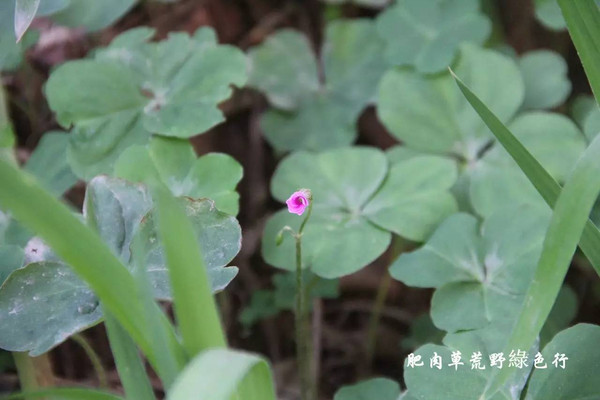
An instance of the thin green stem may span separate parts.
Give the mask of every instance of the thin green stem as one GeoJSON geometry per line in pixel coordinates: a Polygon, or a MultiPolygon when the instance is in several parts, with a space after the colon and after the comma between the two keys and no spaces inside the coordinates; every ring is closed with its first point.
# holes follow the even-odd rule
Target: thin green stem
{"type": "MultiPolygon", "coordinates": [[[[369,371],[372,367],[372,365],[376,348],[377,334],[382,314],[389,292],[392,280],[391,276],[387,270],[386,271],[380,282],[376,296],[372,312],[368,323],[366,345],[366,366],[369,371]]],[[[391,264],[402,251],[402,239],[398,236],[393,236],[389,264],[391,264]]]]}
{"type": "Polygon", "coordinates": [[[27,353],[21,352],[12,352],[15,364],[17,370],[22,391],[25,392],[35,391],[41,388],[52,386],[54,385],[54,377],[50,361],[47,354],[34,358],[27,355],[27,353]]]}
{"type": "Polygon", "coordinates": [[[306,309],[305,304],[305,291],[302,267],[301,240],[301,235],[296,235],[296,296],[295,315],[296,345],[298,369],[300,380],[300,386],[301,400],[309,400],[310,375],[308,359],[309,348],[307,344],[308,336],[307,336],[305,320],[306,309]]]}
{"type": "Polygon", "coordinates": [[[109,388],[106,371],[99,356],[88,341],[83,335],[78,333],[71,337],[78,345],[82,347],[89,359],[96,374],[99,381],[100,387],[107,389],[109,388]]]}
{"type": "Polygon", "coordinates": [[[306,215],[299,229],[298,233],[294,235],[296,246],[296,294],[295,317],[296,342],[297,358],[300,386],[301,400],[312,400],[314,395],[310,368],[311,346],[312,335],[307,334],[310,330],[310,324],[308,317],[306,301],[307,295],[307,289],[304,283],[302,264],[302,233],[312,213],[312,200],[311,198],[306,215]]]}

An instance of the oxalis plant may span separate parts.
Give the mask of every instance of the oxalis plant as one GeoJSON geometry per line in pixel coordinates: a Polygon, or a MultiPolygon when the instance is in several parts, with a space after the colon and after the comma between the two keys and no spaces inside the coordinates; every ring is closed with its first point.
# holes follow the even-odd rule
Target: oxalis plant
{"type": "MultiPolygon", "coordinates": [[[[268,105],[258,121],[265,138],[280,158],[270,184],[271,196],[287,206],[266,219],[260,249],[265,262],[281,270],[272,277],[274,289],[257,290],[239,319],[248,330],[258,320],[291,309],[294,314],[299,399],[317,400],[319,354],[311,329],[311,303],[339,296],[339,280],[385,258],[390,271],[382,278],[364,334],[364,375],[370,375],[381,315],[392,280],[433,291],[430,312],[410,325],[402,384],[387,378],[376,378],[339,388],[333,399],[422,400],[537,400],[594,399],[600,397],[598,380],[600,327],[586,323],[569,327],[577,309],[577,296],[563,281],[576,250],[600,274],[599,192],[600,116],[600,13],[597,0],[536,1],[536,17],[553,29],[569,29],[595,96],[577,99],[568,115],[560,114],[571,91],[566,63],[558,53],[540,50],[518,55],[498,41],[492,12],[484,11],[477,0],[326,0],[330,15],[340,15],[341,4],[379,9],[376,19],[332,19],[325,24],[322,43],[314,46],[308,36],[291,29],[277,30],[245,54],[235,47],[219,44],[213,29],[174,33],[157,42],[152,28],[140,27],[123,32],[84,59],[65,62],[52,71],[43,91],[61,129],[46,133],[24,166],[18,168],[4,90],[0,98],[0,347],[13,353],[23,392],[2,398],[120,399],[148,400],[157,398],[145,367],[147,362],[160,380],[167,399],[276,399],[271,369],[264,357],[229,348],[213,294],[226,289],[239,271],[229,264],[241,249],[242,230],[236,218],[240,208],[236,187],[243,175],[242,166],[229,155],[211,153],[198,157],[188,139],[203,133],[227,119],[222,106],[236,87],[248,86],[262,93],[268,105]],[[101,388],[49,388],[39,377],[49,365],[46,353],[70,338],[82,346],[94,365],[101,388]],[[81,332],[103,322],[125,395],[110,393],[101,363],[81,332]],[[357,143],[359,117],[370,106],[398,145],[386,151],[357,143]],[[81,179],[86,184],[83,208],[78,211],[58,200],[81,179]],[[164,312],[164,303],[173,304],[173,320],[164,312]]],[[[27,28],[37,15],[91,32],[109,25],[135,5],[136,1],[21,0],[0,2],[0,70],[16,69],[37,35],[27,28]]]]}

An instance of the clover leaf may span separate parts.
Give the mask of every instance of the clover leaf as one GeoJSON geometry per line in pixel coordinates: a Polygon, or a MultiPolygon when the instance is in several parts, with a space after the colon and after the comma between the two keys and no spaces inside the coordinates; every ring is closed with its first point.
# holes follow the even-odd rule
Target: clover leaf
{"type": "Polygon", "coordinates": [[[334,400],[356,400],[367,399],[390,400],[397,400],[400,395],[400,387],[398,383],[392,380],[384,378],[375,378],[352,385],[345,386],[338,390],[334,396],[334,400]]]}
{"type": "Polygon", "coordinates": [[[69,189],[77,182],[77,178],[73,173],[67,162],[67,149],[69,136],[63,132],[57,131],[52,131],[44,134],[31,156],[28,160],[24,168],[28,172],[34,175],[39,182],[48,190],[57,196],[61,195],[69,189]]]}
{"type": "Polygon", "coordinates": [[[600,339],[600,326],[588,324],[579,324],[561,332],[543,349],[542,354],[547,365],[547,369],[536,369],[532,372],[525,400],[591,399],[596,397],[600,391],[600,382],[595,378],[595,372],[600,366],[600,356],[597,344],[600,339]],[[557,366],[552,364],[556,356],[560,357],[563,353],[567,358],[564,370],[557,362],[557,366]]]}
{"type": "Polygon", "coordinates": [[[542,109],[553,108],[563,103],[569,95],[571,91],[571,83],[567,75],[568,69],[567,64],[560,54],[547,50],[538,50],[529,52],[523,55],[518,61],[525,85],[525,98],[523,104],[523,108],[528,109],[542,109]]]}
{"type": "Polygon", "coordinates": [[[134,144],[146,144],[152,134],[186,138],[202,133],[225,119],[217,106],[232,95],[231,85],[242,86],[246,80],[245,56],[236,48],[217,44],[213,30],[201,27],[193,36],[183,33],[173,33],[163,42],[146,42],[153,34],[153,29],[137,28],[126,32],[114,39],[110,46],[97,51],[92,59],[70,61],[57,68],[51,75],[45,88],[50,106],[56,113],[58,122],[65,127],[73,126],[69,151],[69,160],[76,174],[86,179],[102,173],[111,174],[114,163],[125,149],[134,144]]]}
{"type": "MultiPolygon", "coordinates": [[[[241,227],[235,218],[216,209],[214,202],[207,199],[196,200],[183,198],[186,213],[195,230],[205,263],[213,291],[221,291],[234,279],[238,272],[238,267],[225,267],[237,254],[241,248],[241,227]]],[[[166,258],[162,244],[158,237],[156,229],[154,214],[151,212],[144,217],[137,233],[142,239],[145,244],[145,258],[150,280],[153,286],[156,297],[162,299],[171,299],[170,286],[166,258]]]]}
{"type": "MultiPolygon", "coordinates": [[[[326,278],[337,278],[354,272],[368,264],[384,252],[390,242],[393,233],[415,241],[422,241],[429,235],[436,225],[456,209],[455,201],[448,190],[456,181],[456,169],[451,161],[432,156],[422,156],[402,162],[390,167],[384,153],[377,149],[365,147],[349,147],[316,154],[301,152],[293,153],[280,163],[271,183],[272,195],[283,203],[290,194],[301,187],[310,188],[313,196],[313,208],[312,215],[303,235],[303,257],[304,267],[309,267],[316,275],[326,278]]],[[[284,240],[280,246],[276,246],[275,237],[286,224],[296,230],[303,219],[282,209],[267,222],[263,236],[262,251],[265,259],[270,265],[291,270],[295,268],[293,240],[284,240]]]]}
{"type": "Polygon", "coordinates": [[[549,218],[549,212],[541,207],[521,206],[499,210],[484,221],[481,227],[475,217],[462,213],[455,214],[443,222],[423,247],[413,252],[402,254],[390,268],[391,276],[411,286],[437,288],[433,296],[431,314],[434,324],[439,328],[449,332],[477,329],[487,327],[494,321],[492,329],[504,324],[507,317],[511,319],[522,302],[524,293],[536,267],[549,218]]]}
{"type": "Polygon", "coordinates": [[[565,30],[567,26],[557,0],[535,0],[535,15],[537,20],[548,29],[558,31],[565,30]]]}
{"type": "Polygon", "coordinates": [[[214,201],[218,209],[235,216],[239,210],[239,194],[234,190],[242,177],[243,170],[240,164],[234,159],[226,154],[212,153],[197,158],[189,141],[179,139],[156,136],[150,140],[149,144],[144,146],[140,145],[132,146],[123,152],[115,166],[115,175],[131,181],[149,183],[156,181],[164,183],[175,196],[185,196],[197,199],[202,198],[209,198],[214,201]]]}
{"type": "MultiPolygon", "coordinates": [[[[34,237],[28,243],[22,256],[16,251],[11,253],[15,260],[8,266],[13,269],[0,290],[0,299],[5,299],[0,306],[0,347],[13,351],[29,351],[33,355],[42,354],[68,338],[72,334],[99,322],[102,316],[96,296],[74,273],[71,268],[60,261],[42,241],[34,237]],[[15,264],[18,260],[26,264],[23,268],[14,269],[15,264]]],[[[140,235],[145,241],[147,252],[144,256],[155,296],[160,299],[170,299],[170,294],[167,268],[161,244],[156,235],[153,221],[151,196],[144,185],[131,183],[121,179],[99,176],[89,182],[84,203],[84,218],[88,225],[96,230],[103,240],[126,266],[132,261],[131,244],[135,235],[140,235]]],[[[213,291],[222,290],[237,275],[237,267],[224,267],[239,252],[241,245],[241,229],[236,219],[217,210],[212,201],[183,199],[188,216],[198,234],[198,240],[202,249],[213,291]]],[[[5,226],[9,220],[0,213],[0,239],[5,226]]],[[[0,265],[0,277],[8,260],[4,258],[0,265]]],[[[0,251],[13,250],[2,244],[0,251]]]]}
{"type": "Polygon", "coordinates": [[[4,283],[0,289],[0,348],[12,351],[29,351],[32,356],[40,355],[67,339],[71,335],[98,323],[102,315],[98,300],[89,287],[65,264],[53,262],[31,263],[13,272],[4,283]]]}
{"type": "MultiPolygon", "coordinates": [[[[60,25],[76,28],[83,27],[88,31],[95,31],[103,29],[111,25],[129,11],[137,2],[137,0],[104,0],[100,2],[93,0],[77,0],[59,1],[53,0],[51,6],[53,10],[47,10],[52,11],[52,19],[60,25]]],[[[42,0],[40,8],[48,1],[42,0]]]]}
{"type": "Polygon", "coordinates": [[[325,3],[334,5],[345,4],[349,3],[354,4],[358,6],[373,8],[382,8],[388,4],[391,0],[323,0],[325,3]]]}
{"type": "Polygon", "coordinates": [[[377,26],[380,36],[386,41],[385,57],[391,64],[399,66],[413,66],[419,73],[436,73],[442,71],[452,64],[461,44],[466,43],[483,44],[491,32],[491,24],[487,17],[479,12],[479,0],[435,0],[431,2],[425,2],[421,0],[404,0],[398,2],[379,15],[377,22],[377,26]]]}
{"type": "Polygon", "coordinates": [[[379,80],[386,68],[381,56],[383,45],[376,33],[374,23],[364,19],[346,21],[338,20],[327,24],[320,60],[317,60],[306,37],[292,30],[282,30],[267,38],[264,43],[249,51],[250,71],[249,85],[263,91],[273,107],[263,114],[260,124],[269,143],[279,150],[319,150],[350,145],[357,137],[356,121],[362,110],[373,100],[379,80]]]}
{"type": "MultiPolygon", "coordinates": [[[[543,112],[524,113],[508,125],[511,131],[542,165],[557,181],[562,182],[566,180],[580,155],[586,147],[585,137],[576,125],[569,119],[561,115],[543,112]]],[[[468,172],[470,179],[469,195],[474,209],[481,215],[486,216],[507,204],[527,203],[544,205],[544,201],[514,161],[500,144],[495,144],[482,158],[472,165],[468,172]]]]}
{"type": "MultiPolygon", "coordinates": [[[[459,91],[449,73],[445,73],[429,77],[420,74],[412,70],[395,68],[384,75],[380,84],[377,111],[380,119],[393,136],[400,140],[409,148],[428,153],[451,155],[467,162],[475,161],[480,153],[485,149],[493,137],[483,122],[459,91]]],[[[456,67],[456,73],[488,106],[502,121],[509,121],[517,113],[523,102],[525,90],[520,71],[515,62],[508,57],[492,50],[483,49],[472,46],[464,46],[461,51],[461,56],[456,67]],[[495,72],[493,78],[488,73],[492,68],[495,72]]]]}

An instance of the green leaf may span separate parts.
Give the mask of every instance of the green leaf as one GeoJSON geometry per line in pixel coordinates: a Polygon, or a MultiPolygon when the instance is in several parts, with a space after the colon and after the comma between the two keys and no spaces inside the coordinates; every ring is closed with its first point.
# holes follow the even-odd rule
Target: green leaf
{"type": "Polygon", "coordinates": [[[102,239],[117,256],[125,263],[130,263],[130,248],[133,236],[145,216],[150,210],[152,206],[152,200],[145,186],[133,184],[123,180],[111,178],[104,176],[98,176],[89,183],[84,200],[83,213],[87,223],[97,231],[102,239]]]}
{"type": "MultiPolygon", "coordinates": [[[[303,235],[303,262],[305,267],[309,266],[316,275],[326,278],[337,278],[354,272],[373,261],[389,246],[392,232],[413,240],[422,240],[428,235],[435,225],[456,209],[456,204],[447,190],[453,185],[456,175],[454,165],[432,157],[421,157],[397,164],[390,169],[384,153],[372,148],[355,147],[334,150],[319,154],[300,152],[291,155],[281,162],[273,178],[271,185],[273,196],[282,203],[298,188],[310,188],[313,194],[313,213],[303,235]]],[[[294,245],[291,240],[285,240],[281,246],[276,246],[275,237],[286,224],[293,229],[298,229],[302,219],[283,210],[275,214],[267,223],[263,236],[262,251],[266,261],[271,265],[290,270],[294,268],[294,245]]]]}
{"type": "MultiPolygon", "coordinates": [[[[66,207],[41,188],[31,176],[18,170],[10,164],[0,159],[0,177],[6,190],[0,191],[0,207],[9,211],[27,227],[35,232],[88,284],[100,299],[105,307],[116,317],[146,355],[152,365],[156,368],[156,357],[145,332],[145,319],[143,318],[142,305],[135,294],[136,286],[133,278],[126,268],[102,241],[98,235],[87,227],[66,207]],[[45,209],[44,213],[31,211],[45,209]]],[[[173,352],[176,347],[177,341],[173,331],[169,329],[169,346],[161,351],[173,352]]],[[[167,327],[171,327],[162,315],[156,304],[150,312],[167,327]]]]}
{"type": "MultiPolygon", "coordinates": [[[[491,397],[482,396],[491,371],[489,364],[488,351],[474,343],[466,346],[444,346],[427,344],[416,350],[413,354],[420,355],[423,366],[410,368],[405,361],[404,378],[411,399],[424,400],[434,399],[439,400],[474,399],[499,400],[511,400],[517,398],[525,381],[524,379],[512,388],[507,388],[491,397]],[[482,352],[482,365],[486,366],[485,370],[471,369],[469,359],[474,351],[482,352]],[[457,367],[450,366],[452,351],[461,351],[461,362],[465,364],[457,367]],[[436,367],[430,368],[430,358],[437,354],[442,358],[442,367],[439,371],[436,367]]],[[[507,369],[508,361],[504,363],[503,368],[507,369]]]]}
{"type": "Polygon", "coordinates": [[[588,324],[579,324],[560,333],[541,351],[548,368],[544,369],[534,369],[528,387],[526,400],[592,399],[597,397],[600,392],[600,384],[595,377],[595,373],[600,367],[600,356],[597,345],[600,338],[600,327],[588,324]],[[552,364],[556,356],[563,354],[568,358],[564,369],[560,368],[561,364],[557,363],[558,367],[552,364]]]}
{"type": "Polygon", "coordinates": [[[212,347],[226,347],[226,340],[212,293],[204,259],[202,255],[203,251],[198,244],[198,236],[183,207],[164,187],[157,186],[153,193],[156,201],[157,225],[160,240],[164,247],[173,297],[175,315],[181,335],[183,345],[189,357],[194,357],[202,351],[212,347]]]}
{"type": "Polygon", "coordinates": [[[16,4],[15,0],[9,0],[5,1],[0,1],[0,70],[7,71],[17,69],[22,60],[24,50],[34,44],[37,39],[37,32],[27,31],[20,42],[16,42],[15,31],[15,24],[16,4]]]}
{"type": "Polygon", "coordinates": [[[526,288],[531,277],[541,250],[541,246],[548,220],[548,213],[543,209],[528,207],[510,208],[500,210],[486,219],[480,228],[476,219],[470,215],[461,213],[455,214],[443,222],[424,246],[414,252],[402,254],[390,267],[392,277],[412,286],[437,288],[432,299],[431,316],[434,323],[438,328],[451,332],[482,328],[495,323],[496,316],[502,316],[506,304],[511,304],[514,311],[519,309],[526,288]]]}
{"type": "Polygon", "coordinates": [[[551,341],[554,336],[562,330],[567,328],[576,316],[579,309],[577,295],[566,283],[561,289],[545,324],[540,334],[540,347],[544,346],[551,341]]]}
{"type": "MultiPolygon", "coordinates": [[[[386,73],[380,84],[377,113],[380,119],[392,135],[403,142],[407,147],[427,153],[448,154],[459,157],[467,162],[473,162],[492,139],[488,129],[454,86],[450,74],[446,73],[430,77],[426,77],[408,69],[393,69],[386,73]]],[[[473,87],[473,91],[485,100],[502,121],[511,120],[521,106],[524,98],[524,85],[517,65],[509,58],[495,51],[482,49],[466,45],[462,50],[456,70],[473,87]],[[488,73],[492,68],[495,72],[493,80],[488,73]]]]}
{"type": "MultiPolygon", "coordinates": [[[[554,208],[558,197],[561,192],[561,187],[530,153],[506,127],[468,87],[459,79],[455,75],[455,79],[460,89],[465,97],[489,127],[498,140],[519,166],[550,207],[554,208]]],[[[581,248],[599,274],[600,272],[600,231],[589,219],[582,234],[580,244],[581,248]]]]}
{"type": "Polygon", "coordinates": [[[242,86],[246,81],[245,58],[238,49],[228,46],[217,45],[213,31],[208,28],[202,28],[192,37],[183,33],[173,33],[163,42],[147,43],[152,31],[145,28],[138,28],[124,33],[116,38],[110,46],[95,53],[95,59],[71,61],[62,65],[53,72],[45,88],[50,106],[56,112],[58,121],[65,127],[74,125],[69,152],[69,161],[78,175],[86,179],[102,173],[112,174],[113,165],[125,149],[132,145],[148,143],[152,133],[185,138],[204,132],[224,120],[218,104],[230,97],[232,90],[231,85],[242,86]]]}
{"type": "Polygon", "coordinates": [[[166,185],[175,196],[185,196],[197,199],[202,198],[209,198],[214,201],[218,209],[235,216],[239,210],[239,196],[235,189],[243,174],[243,169],[237,161],[228,155],[217,153],[211,153],[197,158],[192,147],[188,141],[178,139],[161,137],[153,137],[148,146],[132,146],[125,151],[118,160],[115,166],[115,175],[133,181],[149,183],[159,181],[166,185]]]}
{"type": "MultiPolygon", "coordinates": [[[[598,162],[600,155],[600,138],[596,138],[580,158],[571,176],[565,185],[555,205],[552,219],[545,238],[543,250],[534,275],[526,294],[527,300],[520,313],[511,334],[506,348],[529,348],[535,341],[559,293],[563,281],[593,205],[600,192],[600,166],[598,162]]],[[[511,371],[503,370],[497,375],[490,385],[487,392],[492,394],[502,386],[509,377],[511,371]]]]}
{"type": "Polygon", "coordinates": [[[409,350],[411,351],[427,343],[437,344],[441,344],[444,332],[435,327],[428,312],[424,313],[413,320],[410,326],[409,334],[402,340],[401,345],[404,350],[409,350]]]}
{"type": "MultiPolygon", "coordinates": [[[[241,248],[241,227],[235,218],[217,210],[213,202],[205,199],[201,200],[181,199],[188,220],[192,227],[197,244],[202,251],[204,263],[211,287],[213,292],[221,291],[234,279],[238,272],[238,267],[227,267],[228,263],[237,255],[241,248]]],[[[158,239],[158,230],[155,213],[150,213],[145,216],[137,234],[145,244],[145,262],[154,291],[154,295],[160,299],[172,299],[165,248],[158,239]]]]}
{"type": "Polygon", "coordinates": [[[77,178],[73,173],[67,162],[67,157],[68,135],[57,131],[52,131],[43,135],[39,143],[24,167],[24,169],[36,177],[45,188],[57,196],[59,196],[69,189],[77,182],[77,178]]]}
{"type": "Polygon", "coordinates": [[[389,400],[397,400],[400,395],[400,388],[397,382],[384,378],[375,378],[355,384],[343,387],[337,391],[334,397],[334,400],[359,400],[366,399],[389,400]]]}
{"type": "Polygon", "coordinates": [[[96,324],[102,315],[98,300],[90,288],[66,265],[55,262],[42,262],[30,264],[13,272],[1,287],[0,296],[0,348],[12,351],[29,351],[31,356],[41,355],[73,334],[96,324]]]}
{"type": "Polygon", "coordinates": [[[525,88],[525,96],[523,108],[528,109],[547,109],[557,107],[565,101],[571,92],[571,83],[567,75],[568,71],[567,64],[560,54],[547,50],[538,50],[529,52],[522,56],[519,60],[519,66],[524,80],[525,88]]]}
{"type": "Polygon", "coordinates": [[[540,22],[547,28],[553,30],[560,31],[566,29],[567,25],[565,20],[562,15],[560,7],[557,0],[535,0],[535,13],[536,19],[540,22]]]}
{"type": "MultiPolygon", "coordinates": [[[[561,115],[542,112],[523,113],[513,121],[509,126],[515,137],[525,146],[548,173],[559,182],[565,182],[576,162],[586,147],[586,142],[583,134],[571,120],[561,115]]],[[[528,203],[533,204],[544,204],[543,199],[515,162],[498,142],[469,170],[470,181],[469,196],[474,209],[481,215],[485,216],[508,204],[528,203]]]]}
{"type": "Polygon", "coordinates": [[[68,7],[61,7],[56,14],[52,15],[52,19],[59,24],[74,28],[84,27],[86,30],[91,32],[103,29],[111,25],[128,12],[137,2],[137,0],[104,0],[100,2],[93,0],[70,0],[68,7]]]}
{"type": "Polygon", "coordinates": [[[567,1],[563,0],[557,0],[560,6],[571,36],[577,50],[596,100],[600,105],[600,5],[598,1],[592,0],[567,1]]]}
{"type": "Polygon", "coordinates": [[[349,3],[364,7],[380,9],[387,5],[391,0],[322,0],[326,3],[334,5],[340,4],[344,4],[349,3]]]}
{"type": "Polygon", "coordinates": [[[306,37],[295,30],[283,29],[269,36],[262,45],[252,48],[248,53],[250,61],[249,85],[256,87],[263,91],[272,105],[279,108],[292,110],[299,106],[300,100],[318,90],[320,85],[317,73],[318,69],[311,45],[306,37]]]}
{"type": "Polygon", "coordinates": [[[391,64],[401,66],[414,66],[419,73],[439,73],[452,64],[460,45],[464,43],[483,44],[491,32],[490,20],[479,11],[479,0],[457,0],[426,2],[418,0],[406,0],[397,3],[379,15],[377,22],[378,32],[386,42],[385,56],[391,64]]]}
{"type": "Polygon", "coordinates": [[[260,357],[247,353],[223,349],[213,349],[203,352],[194,358],[178,378],[174,386],[167,394],[166,400],[188,400],[200,394],[210,394],[211,400],[230,400],[239,387],[245,395],[243,400],[276,400],[270,366],[260,357]]]}
{"type": "Polygon", "coordinates": [[[52,388],[33,392],[19,393],[0,397],[1,400],[13,400],[35,398],[45,398],[49,396],[58,396],[62,399],[67,400],[124,400],[124,398],[109,393],[91,389],[73,388],[52,388]]]}
{"type": "Polygon", "coordinates": [[[40,0],[16,0],[15,9],[14,22],[14,26],[16,41],[19,42],[22,38],[28,28],[35,17],[40,4],[40,0]]]}
{"type": "Polygon", "coordinates": [[[327,25],[320,60],[316,59],[306,38],[297,32],[286,29],[273,34],[262,44],[249,51],[250,67],[249,85],[264,92],[274,108],[267,111],[261,118],[261,126],[268,141],[279,150],[298,150],[302,149],[319,150],[349,145],[356,139],[356,121],[362,111],[373,99],[379,80],[386,68],[381,56],[383,45],[376,32],[374,23],[366,19],[333,21],[327,25]],[[324,80],[318,80],[321,72],[324,80]],[[323,65],[320,73],[318,65],[323,65]]]}
{"type": "Polygon", "coordinates": [[[8,245],[0,244],[0,287],[9,275],[14,271],[19,268],[23,266],[25,256],[23,250],[20,246],[12,245],[8,245]]]}

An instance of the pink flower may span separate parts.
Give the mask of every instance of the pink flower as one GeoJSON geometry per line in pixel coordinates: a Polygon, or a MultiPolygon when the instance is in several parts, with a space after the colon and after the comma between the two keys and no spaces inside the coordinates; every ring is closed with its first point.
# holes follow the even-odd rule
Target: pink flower
{"type": "Polygon", "coordinates": [[[310,191],[306,189],[300,189],[292,194],[286,201],[288,207],[288,211],[298,215],[302,215],[307,207],[309,206],[312,196],[310,191]]]}

